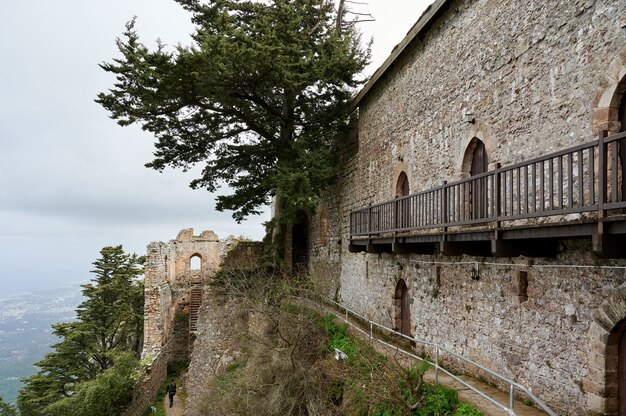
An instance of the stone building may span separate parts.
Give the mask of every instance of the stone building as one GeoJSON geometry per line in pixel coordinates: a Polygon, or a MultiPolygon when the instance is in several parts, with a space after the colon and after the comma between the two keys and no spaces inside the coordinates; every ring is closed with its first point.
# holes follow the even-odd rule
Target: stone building
{"type": "MultiPolygon", "coordinates": [[[[173,338],[176,321],[186,324],[181,329],[182,333],[179,340],[173,348],[185,350],[189,334],[195,332],[198,310],[204,294],[204,287],[210,277],[217,271],[220,261],[220,241],[213,231],[204,231],[198,236],[194,236],[192,228],[180,231],[176,239],[168,242],[153,242],[148,245],[145,270],[144,346],[141,358],[154,357],[160,354],[164,346],[173,338]]],[[[173,351],[178,358],[189,351],[173,351]]]]}
{"type": "Polygon", "coordinates": [[[626,189],[625,185],[626,125],[626,3],[622,0],[559,0],[549,1],[439,0],[432,4],[356,97],[351,109],[358,118],[358,136],[348,145],[340,179],[311,218],[307,240],[309,269],[326,292],[360,313],[417,338],[437,342],[530,388],[558,414],[626,414],[626,225],[626,189]]]}

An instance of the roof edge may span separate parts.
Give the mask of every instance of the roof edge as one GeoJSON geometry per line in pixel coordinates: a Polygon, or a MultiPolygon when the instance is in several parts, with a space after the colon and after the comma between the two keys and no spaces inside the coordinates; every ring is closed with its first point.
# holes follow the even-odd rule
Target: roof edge
{"type": "Polygon", "coordinates": [[[447,4],[452,2],[452,0],[436,0],[427,8],[400,43],[395,46],[391,53],[381,66],[376,70],[365,85],[354,98],[348,106],[348,114],[352,113],[359,105],[361,101],[387,71],[400,55],[401,55],[416,36],[425,31],[426,27],[435,19],[447,4]]]}

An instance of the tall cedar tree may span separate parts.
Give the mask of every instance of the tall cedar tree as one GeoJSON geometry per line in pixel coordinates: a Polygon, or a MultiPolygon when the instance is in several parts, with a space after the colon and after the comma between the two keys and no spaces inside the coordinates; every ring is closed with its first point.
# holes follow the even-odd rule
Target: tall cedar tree
{"type": "Polygon", "coordinates": [[[331,0],[212,0],[203,4],[197,0],[175,0],[190,12],[196,28],[191,47],[178,46],[174,52],[167,52],[161,43],[153,52],[140,43],[132,20],[128,25],[123,39],[116,40],[123,57],[100,65],[104,70],[116,75],[117,81],[109,93],[99,93],[97,100],[121,126],[137,123],[156,136],[154,159],[145,166],[161,171],[168,166],[185,170],[197,165],[203,165],[201,176],[191,182],[191,188],[205,188],[213,193],[221,184],[228,184],[233,194],[216,196],[218,210],[234,210],[233,216],[238,222],[250,214],[254,214],[275,195],[279,194],[277,210],[281,225],[293,223],[299,213],[308,211],[315,205],[322,190],[333,180],[338,144],[347,131],[346,107],[353,90],[360,82],[357,77],[367,63],[370,49],[360,46],[360,36],[353,25],[336,25],[337,15],[331,0]]]}
{"type": "Polygon", "coordinates": [[[144,259],[134,254],[126,254],[121,246],[103,248],[100,252],[101,257],[94,262],[94,266],[92,283],[83,285],[82,295],[87,299],[77,307],[77,321],[53,325],[54,334],[62,339],[43,360],[35,364],[40,368],[39,372],[24,380],[25,384],[18,397],[18,406],[23,416],[47,414],[46,406],[73,395],[80,382],[95,379],[97,375],[112,367],[115,362],[115,355],[121,352],[131,352],[138,358],[142,344],[143,328],[143,307],[144,303],[143,284],[138,278],[143,272],[142,266],[144,259]]]}
{"type": "Polygon", "coordinates": [[[18,416],[16,408],[12,405],[7,403],[0,397],[0,416],[18,416]]]}

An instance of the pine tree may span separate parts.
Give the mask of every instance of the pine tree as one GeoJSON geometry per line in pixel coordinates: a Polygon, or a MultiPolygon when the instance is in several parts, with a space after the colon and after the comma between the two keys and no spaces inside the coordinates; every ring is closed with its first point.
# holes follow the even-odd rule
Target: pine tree
{"type": "Polygon", "coordinates": [[[331,0],[213,0],[205,4],[195,0],[175,0],[192,13],[196,27],[192,46],[179,46],[171,53],[162,45],[152,52],[140,42],[132,20],[122,38],[117,41],[122,57],[100,65],[104,70],[116,75],[117,81],[109,93],[100,93],[97,100],[120,125],[138,124],[156,136],[154,160],[145,165],[160,171],[168,167],[187,169],[198,164],[203,167],[202,176],[191,183],[192,188],[205,188],[212,192],[225,183],[234,193],[216,196],[218,210],[234,210],[233,217],[238,221],[256,212],[276,194],[279,220],[291,224],[300,213],[309,211],[318,201],[319,195],[333,179],[338,146],[347,131],[347,105],[353,90],[359,83],[357,76],[368,62],[369,50],[360,46],[360,36],[353,25],[336,25],[337,15],[331,0]]]}
{"type": "Polygon", "coordinates": [[[77,321],[53,325],[54,332],[61,340],[43,360],[35,364],[40,368],[39,372],[24,380],[25,384],[18,397],[18,406],[22,416],[50,414],[46,407],[65,398],[72,397],[82,382],[96,379],[98,375],[114,366],[117,354],[127,352],[138,358],[140,351],[143,332],[143,282],[137,279],[143,272],[142,266],[144,259],[134,254],[126,254],[121,246],[103,248],[100,252],[101,257],[93,263],[94,267],[92,283],[83,285],[82,293],[86,300],[77,307],[77,321]]]}

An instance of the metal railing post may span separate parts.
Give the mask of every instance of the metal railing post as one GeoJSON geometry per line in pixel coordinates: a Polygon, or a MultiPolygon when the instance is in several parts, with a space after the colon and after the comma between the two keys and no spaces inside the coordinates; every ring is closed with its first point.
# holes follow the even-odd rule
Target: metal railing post
{"type": "Polygon", "coordinates": [[[509,409],[509,413],[511,414],[514,414],[514,398],[515,396],[514,387],[512,383],[510,386],[509,409]]]}
{"type": "Polygon", "coordinates": [[[435,384],[438,384],[438,378],[439,360],[439,346],[437,345],[435,345],[435,384]]]}
{"type": "Polygon", "coordinates": [[[373,341],[373,325],[372,321],[369,321],[370,327],[370,332],[369,336],[370,340],[370,345],[373,341]]]}

